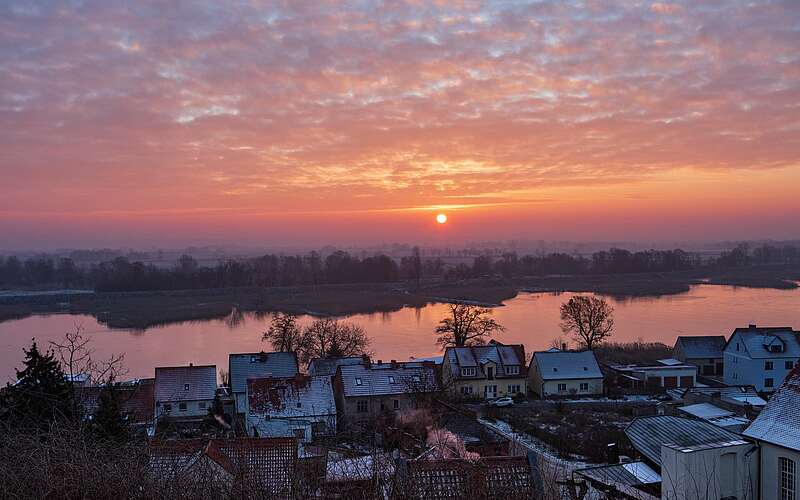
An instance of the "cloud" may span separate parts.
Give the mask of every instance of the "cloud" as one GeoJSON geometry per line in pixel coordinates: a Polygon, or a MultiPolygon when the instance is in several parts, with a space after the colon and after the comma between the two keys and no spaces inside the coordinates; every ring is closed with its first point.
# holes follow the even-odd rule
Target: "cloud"
{"type": "Polygon", "coordinates": [[[635,183],[672,170],[743,171],[795,167],[800,156],[800,75],[796,48],[800,39],[800,3],[779,1],[634,3],[582,2],[372,2],[368,1],[199,3],[86,1],[69,4],[11,1],[0,6],[0,166],[4,178],[0,211],[188,210],[195,207],[271,210],[374,210],[437,206],[459,197],[509,203],[551,195],[554,189],[635,183]],[[30,189],[47,195],[33,202],[30,189]]]}

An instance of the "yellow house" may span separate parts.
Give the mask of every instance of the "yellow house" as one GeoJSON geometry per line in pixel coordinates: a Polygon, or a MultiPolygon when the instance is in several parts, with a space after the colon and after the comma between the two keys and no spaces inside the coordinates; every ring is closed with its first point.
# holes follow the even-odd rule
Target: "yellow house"
{"type": "Polygon", "coordinates": [[[547,351],[535,352],[532,358],[529,370],[530,389],[541,398],[557,396],[563,397],[572,396],[598,396],[603,394],[603,376],[595,357],[593,351],[574,352],[551,349],[547,351]]]}
{"type": "Polygon", "coordinates": [[[505,345],[492,340],[487,346],[451,347],[447,348],[443,359],[442,378],[445,388],[452,393],[466,398],[477,397],[488,399],[527,393],[527,368],[525,364],[524,345],[505,345]]]}

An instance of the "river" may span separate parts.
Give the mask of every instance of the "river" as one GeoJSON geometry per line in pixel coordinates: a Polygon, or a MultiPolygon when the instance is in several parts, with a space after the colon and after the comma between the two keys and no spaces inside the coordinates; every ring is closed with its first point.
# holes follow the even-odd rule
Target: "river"
{"type": "MultiPolygon", "coordinates": [[[[129,377],[153,377],[154,367],[187,364],[214,364],[227,370],[227,353],[269,350],[269,345],[261,341],[261,333],[268,328],[269,316],[246,314],[227,319],[190,322],[151,328],[144,331],[112,330],[99,323],[91,316],[56,314],[29,317],[0,323],[0,383],[12,379],[23,358],[22,348],[29,346],[33,336],[41,346],[62,338],[64,334],[80,325],[91,338],[96,357],[101,358],[114,353],[124,353],[129,377]]],[[[660,297],[620,300],[610,299],[615,309],[616,328],[612,339],[616,341],[659,341],[672,345],[678,335],[729,335],[735,327],[756,324],[767,326],[790,326],[800,330],[800,289],[786,290],[742,288],[711,285],[696,285],[687,293],[660,297]]],[[[420,309],[406,308],[396,312],[355,315],[347,319],[363,326],[371,338],[376,360],[405,359],[438,355],[433,329],[446,313],[444,304],[432,304],[420,309]]],[[[559,326],[559,306],[572,294],[523,293],[494,310],[494,318],[507,328],[495,337],[502,342],[525,344],[527,350],[547,349],[553,339],[562,335],[559,326]]],[[[301,317],[301,323],[308,323],[313,318],[301,317]]]]}

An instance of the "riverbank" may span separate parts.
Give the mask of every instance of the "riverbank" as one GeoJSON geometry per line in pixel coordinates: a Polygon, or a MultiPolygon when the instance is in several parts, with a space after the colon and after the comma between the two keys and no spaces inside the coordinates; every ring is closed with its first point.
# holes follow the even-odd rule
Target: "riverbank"
{"type": "Polygon", "coordinates": [[[800,280],[800,270],[776,266],[755,269],[751,268],[703,276],[690,273],[650,273],[607,275],[530,277],[510,280],[484,278],[448,283],[427,283],[418,290],[411,283],[332,285],[260,288],[256,287],[170,291],[73,293],[6,294],[0,297],[0,321],[19,319],[36,314],[66,313],[91,315],[110,328],[139,329],[180,322],[231,317],[233,311],[264,313],[278,311],[319,316],[340,316],[364,313],[397,311],[405,307],[423,307],[428,304],[459,301],[490,307],[498,306],[522,292],[581,292],[602,294],[621,299],[633,297],[654,297],[688,292],[691,285],[700,283],[760,288],[792,289],[798,286],[795,281],[800,280]]]}

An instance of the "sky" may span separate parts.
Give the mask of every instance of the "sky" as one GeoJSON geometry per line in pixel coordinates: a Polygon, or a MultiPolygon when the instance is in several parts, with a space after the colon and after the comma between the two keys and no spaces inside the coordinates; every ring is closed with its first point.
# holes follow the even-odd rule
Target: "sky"
{"type": "Polygon", "coordinates": [[[0,12],[0,249],[205,244],[348,244],[397,241],[432,244],[490,239],[639,240],[791,239],[800,237],[800,6],[798,1],[434,1],[197,1],[2,1],[0,12]],[[435,224],[439,211],[450,216],[447,225],[435,224]]]}

